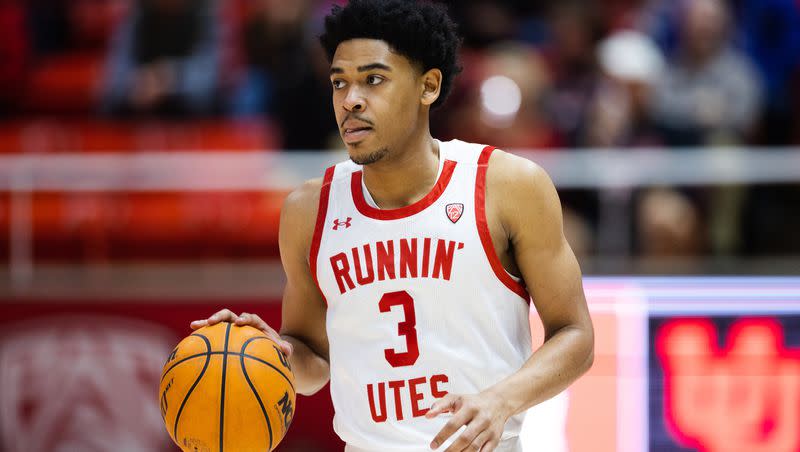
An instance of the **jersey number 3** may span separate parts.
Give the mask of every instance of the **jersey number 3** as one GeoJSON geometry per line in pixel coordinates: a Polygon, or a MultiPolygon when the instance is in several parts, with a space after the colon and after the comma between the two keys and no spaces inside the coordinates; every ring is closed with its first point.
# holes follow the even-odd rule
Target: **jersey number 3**
{"type": "Polygon", "coordinates": [[[419,357],[419,351],[416,324],[416,318],[413,298],[405,291],[385,293],[380,300],[379,307],[381,313],[389,312],[393,306],[402,306],[405,319],[398,324],[398,335],[405,336],[406,342],[406,351],[402,352],[398,352],[393,349],[385,349],[384,351],[387,362],[394,367],[412,366],[419,357]]]}

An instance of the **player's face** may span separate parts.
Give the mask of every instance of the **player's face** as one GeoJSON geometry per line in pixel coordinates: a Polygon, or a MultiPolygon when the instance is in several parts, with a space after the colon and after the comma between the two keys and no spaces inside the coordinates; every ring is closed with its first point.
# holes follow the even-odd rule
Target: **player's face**
{"type": "Polygon", "coordinates": [[[417,129],[421,108],[420,96],[421,92],[420,71],[405,57],[393,52],[385,41],[370,39],[353,39],[340,43],[332,60],[330,77],[333,88],[333,104],[340,134],[353,161],[360,164],[370,164],[380,160],[405,141],[417,129]]]}

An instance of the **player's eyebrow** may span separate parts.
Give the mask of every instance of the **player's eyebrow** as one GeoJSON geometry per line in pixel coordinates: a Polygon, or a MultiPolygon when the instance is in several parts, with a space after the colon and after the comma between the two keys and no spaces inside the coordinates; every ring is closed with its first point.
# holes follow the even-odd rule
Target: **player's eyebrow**
{"type": "Polygon", "coordinates": [[[391,72],[391,67],[381,63],[372,63],[366,65],[360,66],[356,69],[360,72],[364,72],[372,70],[378,69],[391,72]]]}
{"type": "MultiPolygon", "coordinates": [[[[356,67],[358,72],[365,72],[377,69],[386,71],[391,72],[391,67],[385,64],[376,62],[377,63],[372,63],[356,67]]],[[[344,73],[343,69],[339,67],[331,67],[330,72],[331,75],[344,73]]]]}

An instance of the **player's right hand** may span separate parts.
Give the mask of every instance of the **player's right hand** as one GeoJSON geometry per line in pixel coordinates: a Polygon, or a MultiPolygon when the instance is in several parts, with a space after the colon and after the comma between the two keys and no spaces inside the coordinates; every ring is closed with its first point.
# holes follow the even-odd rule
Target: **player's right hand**
{"type": "Polygon", "coordinates": [[[190,323],[190,327],[194,330],[207,326],[211,326],[220,322],[228,322],[233,323],[237,326],[251,326],[260,330],[265,333],[268,337],[278,345],[287,357],[291,355],[293,350],[292,344],[284,339],[262,319],[258,315],[244,312],[238,316],[227,308],[217,312],[206,319],[200,320],[196,320],[190,323]]]}

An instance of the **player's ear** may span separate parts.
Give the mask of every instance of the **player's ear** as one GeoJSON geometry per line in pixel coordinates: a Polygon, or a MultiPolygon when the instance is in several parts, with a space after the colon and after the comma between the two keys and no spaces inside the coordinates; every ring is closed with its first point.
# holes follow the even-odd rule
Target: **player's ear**
{"type": "Polygon", "coordinates": [[[422,82],[422,88],[421,101],[423,105],[432,105],[438,98],[441,92],[442,78],[442,73],[439,69],[433,68],[422,74],[421,80],[422,82]]]}

